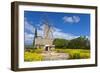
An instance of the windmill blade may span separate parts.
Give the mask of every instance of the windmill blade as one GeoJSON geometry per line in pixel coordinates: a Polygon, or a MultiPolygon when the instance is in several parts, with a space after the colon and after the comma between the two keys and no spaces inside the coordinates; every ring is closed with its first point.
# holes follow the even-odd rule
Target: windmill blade
{"type": "Polygon", "coordinates": [[[33,29],[32,33],[35,34],[35,29],[37,28],[33,28],[33,29]]]}
{"type": "Polygon", "coordinates": [[[51,30],[51,37],[53,40],[53,34],[51,30]]]}
{"type": "Polygon", "coordinates": [[[53,37],[53,31],[54,30],[50,29],[50,35],[52,39],[53,37]]]}

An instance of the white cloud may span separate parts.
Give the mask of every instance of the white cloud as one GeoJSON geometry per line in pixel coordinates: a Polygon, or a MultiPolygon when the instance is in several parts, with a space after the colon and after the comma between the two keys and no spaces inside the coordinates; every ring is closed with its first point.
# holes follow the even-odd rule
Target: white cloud
{"type": "Polygon", "coordinates": [[[35,29],[32,25],[32,24],[28,22],[26,18],[25,17],[25,22],[24,20],[25,26],[25,30],[30,32],[33,33],[35,29]]]}
{"type": "Polygon", "coordinates": [[[71,23],[78,23],[80,21],[80,17],[78,16],[65,16],[62,18],[66,24],[66,22],[71,23]]]}
{"type": "Polygon", "coordinates": [[[25,44],[32,44],[34,37],[34,31],[35,29],[31,23],[32,22],[28,22],[26,17],[24,20],[24,25],[25,23],[24,27],[25,25],[24,30],[25,28],[24,38],[25,40],[24,39],[25,44]],[[28,33],[29,32],[31,33],[28,33]]]}
{"type": "MultiPolygon", "coordinates": [[[[24,22],[25,24],[25,31],[24,36],[25,34],[25,41],[24,39],[25,43],[26,44],[32,44],[34,39],[34,37],[35,27],[30,23],[32,22],[27,21],[27,19],[26,17],[24,22]],[[29,34],[29,32],[30,32],[30,33],[29,34]]],[[[44,27],[42,26],[40,27],[39,27],[37,31],[38,33],[37,32],[38,36],[44,35],[43,34],[43,33],[42,29],[39,29],[44,27]]]]}
{"type": "MultiPolygon", "coordinates": [[[[64,33],[63,30],[59,29],[60,28],[53,27],[53,38],[60,38],[70,40],[78,37],[80,36],[76,36],[72,34],[68,33],[64,33]]],[[[43,36],[43,25],[39,27],[42,28],[37,30],[38,34],[38,36],[43,36]]]]}
{"type": "MultiPolygon", "coordinates": [[[[25,41],[24,39],[25,43],[26,44],[32,44],[34,39],[34,35],[35,34],[26,32],[24,33],[25,37],[25,41]]],[[[38,34],[38,36],[43,36],[43,31],[41,30],[37,30],[38,34]]]]}
{"type": "Polygon", "coordinates": [[[57,28],[55,28],[55,30],[53,34],[53,37],[56,38],[60,38],[70,40],[78,37],[80,36],[76,36],[72,34],[62,32],[62,30],[57,28]]]}
{"type": "Polygon", "coordinates": [[[25,37],[24,35],[25,41],[24,39],[25,43],[26,44],[32,44],[33,43],[34,35],[35,34],[30,34],[26,32],[24,33],[25,37]]]}
{"type": "MultiPolygon", "coordinates": [[[[34,33],[35,27],[31,24],[29,24],[31,23],[26,20],[28,19],[25,19],[25,30],[26,30],[24,34],[25,36],[25,44],[32,44],[34,39],[34,33]],[[29,33],[30,32],[32,33],[29,33]]],[[[53,37],[56,38],[61,38],[70,40],[71,39],[72,39],[79,37],[68,33],[66,33],[62,32],[62,30],[57,28],[53,27],[53,37]]],[[[37,28],[37,32],[38,36],[42,36],[43,38],[43,25],[37,28]]]]}
{"type": "Polygon", "coordinates": [[[55,30],[57,32],[61,32],[63,30],[53,27],[55,33],[55,30]]]}

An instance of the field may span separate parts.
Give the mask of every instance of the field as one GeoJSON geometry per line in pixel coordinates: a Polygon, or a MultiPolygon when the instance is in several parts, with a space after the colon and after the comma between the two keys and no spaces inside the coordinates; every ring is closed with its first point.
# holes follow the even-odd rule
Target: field
{"type": "Polygon", "coordinates": [[[56,49],[57,52],[62,52],[70,54],[69,55],[69,59],[85,59],[90,58],[90,50],[77,49],[56,49]]]}
{"type": "MultiPolygon", "coordinates": [[[[86,59],[90,58],[90,50],[78,49],[56,49],[52,51],[55,53],[64,53],[69,55],[68,59],[66,60],[75,59],[86,59]]],[[[36,50],[31,49],[29,50],[25,50],[24,55],[24,61],[29,61],[27,62],[36,61],[44,61],[44,57],[45,56],[41,55],[44,51],[41,49],[34,49],[36,50]]],[[[52,53],[51,51],[50,53],[52,53]]]]}

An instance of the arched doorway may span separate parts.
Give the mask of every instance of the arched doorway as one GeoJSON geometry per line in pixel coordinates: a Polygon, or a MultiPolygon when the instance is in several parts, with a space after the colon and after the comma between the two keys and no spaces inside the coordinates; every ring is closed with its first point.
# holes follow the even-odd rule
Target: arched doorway
{"type": "Polygon", "coordinates": [[[49,47],[47,45],[45,48],[45,51],[49,51],[49,47]]]}
{"type": "Polygon", "coordinates": [[[50,51],[50,45],[45,45],[44,50],[46,51],[50,51]]]}

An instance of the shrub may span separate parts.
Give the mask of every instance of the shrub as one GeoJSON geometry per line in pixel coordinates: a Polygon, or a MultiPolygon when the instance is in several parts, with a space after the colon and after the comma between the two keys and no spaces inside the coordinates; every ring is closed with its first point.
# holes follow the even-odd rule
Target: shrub
{"type": "Polygon", "coordinates": [[[43,49],[26,49],[25,52],[37,53],[42,53],[43,49]]]}
{"type": "Polygon", "coordinates": [[[70,53],[69,56],[70,56],[69,59],[80,59],[81,57],[80,58],[80,53],[76,52],[78,53],[70,53]]]}
{"type": "Polygon", "coordinates": [[[84,59],[90,58],[90,53],[81,53],[80,56],[83,60],[84,59]]]}
{"type": "Polygon", "coordinates": [[[69,54],[69,59],[85,59],[90,58],[90,51],[89,50],[79,49],[55,49],[56,52],[61,53],[65,53],[69,54]]]}
{"type": "Polygon", "coordinates": [[[78,49],[79,50],[76,49],[74,50],[67,51],[67,52],[69,55],[70,56],[69,59],[85,59],[90,58],[90,54],[89,50],[84,50],[80,49],[82,50],[78,49]]]}
{"type": "Polygon", "coordinates": [[[58,53],[65,53],[65,50],[63,49],[56,49],[54,50],[58,53]]]}
{"type": "Polygon", "coordinates": [[[43,60],[43,56],[40,55],[40,54],[29,52],[25,52],[24,55],[24,61],[42,61],[43,60]]]}
{"type": "Polygon", "coordinates": [[[43,49],[35,49],[34,52],[37,53],[42,53],[43,49]]]}

